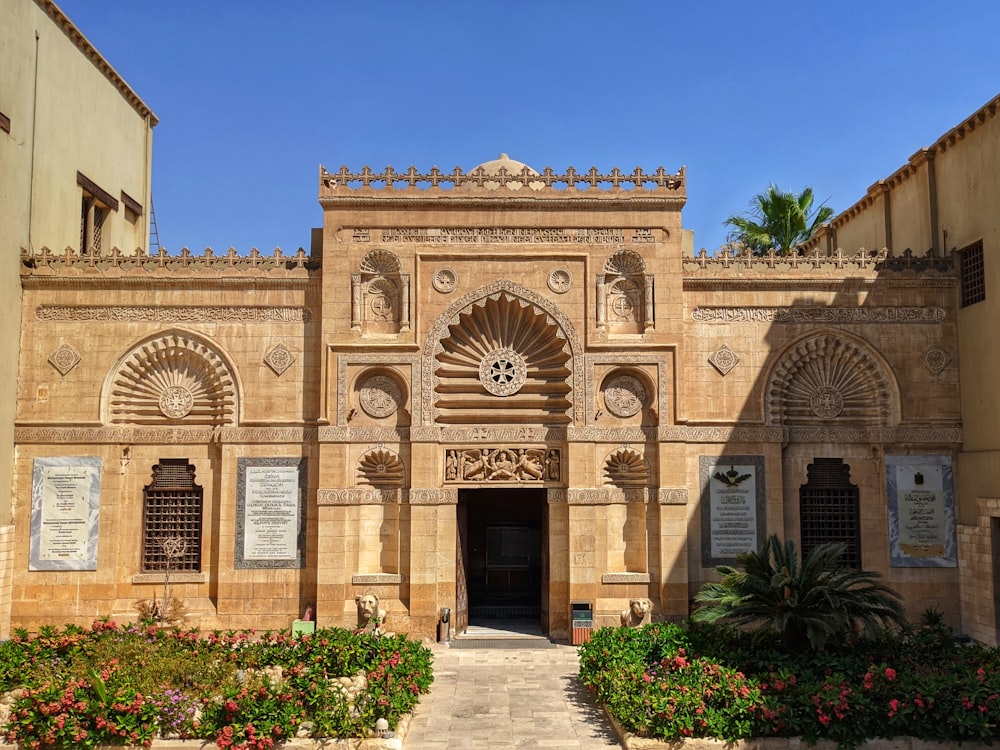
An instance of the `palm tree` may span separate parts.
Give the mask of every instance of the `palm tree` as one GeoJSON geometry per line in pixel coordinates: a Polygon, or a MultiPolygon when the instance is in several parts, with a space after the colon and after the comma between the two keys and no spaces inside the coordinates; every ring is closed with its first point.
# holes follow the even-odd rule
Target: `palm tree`
{"type": "Polygon", "coordinates": [[[737,240],[747,247],[756,255],[763,255],[772,247],[781,255],[788,254],[795,246],[809,239],[818,227],[829,220],[834,214],[833,209],[823,204],[813,209],[812,205],[814,198],[812,188],[806,187],[799,195],[781,190],[772,183],[767,191],[754,196],[751,211],[732,215],[723,224],[734,227],[737,240]]]}
{"type": "Polygon", "coordinates": [[[853,635],[877,632],[891,626],[902,626],[906,623],[899,594],[877,581],[878,573],[856,570],[843,564],[844,545],[838,544],[819,545],[805,556],[800,566],[794,541],[788,540],[782,543],[775,534],[766,540],[762,551],[744,552],[737,558],[742,570],[724,564],[716,569],[723,577],[721,582],[704,584],[694,599],[699,606],[691,617],[695,622],[714,622],[725,619],[739,626],[752,626],[761,631],[771,630],[780,633],[785,649],[790,652],[802,650],[807,644],[817,650],[823,650],[828,642],[847,642],[853,635]]]}

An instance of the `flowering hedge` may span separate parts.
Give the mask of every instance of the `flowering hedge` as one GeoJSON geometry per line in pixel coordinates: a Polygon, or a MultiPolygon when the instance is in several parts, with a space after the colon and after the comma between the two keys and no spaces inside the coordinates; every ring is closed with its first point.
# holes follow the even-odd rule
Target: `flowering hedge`
{"type": "Polygon", "coordinates": [[[124,626],[102,619],[88,630],[72,626],[63,629],[43,628],[36,637],[21,631],[0,647],[0,686],[12,711],[4,732],[7,740],[29,748],[76,748],[110,744],[150,745],[155,737],[213,739],[219,747],[264,749],[301,732],[318,737],[370,736],[377,718],[385,718],[393,729],[402,715],[410,711],[432,683],[430,650],[404,636],[379,636],[341,629],[327,629],[296,639],[285,633],[199,633],[132,624],[124,626]]]}
{"type": "Polygon", "coordinates": [[[907,736],[946,742],[1000,740],[1000,651],[957,643],[945,627],[930,626],[848,643],[833,651],[792,655],[782,652],[776,638],[754,636],[722,628],[655,624],[640,629],[606,628],[596,632],[590,642],[580,647],[580,678],[626,729],[639,735],[671,740],[689,737],[710,737],[729,740],[768,736],[801,736],[810,742],[827,738],[850,748],[869,738],[907,736]]]}

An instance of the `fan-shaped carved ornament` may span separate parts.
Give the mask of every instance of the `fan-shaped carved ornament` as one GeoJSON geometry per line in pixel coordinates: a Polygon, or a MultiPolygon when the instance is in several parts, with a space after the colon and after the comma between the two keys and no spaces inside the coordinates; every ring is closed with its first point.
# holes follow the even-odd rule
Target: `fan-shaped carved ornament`
{"type": "Polygon", "coordinates": [[[376,449],[365,453],[358,462],[356,476],[358,485],[367,485],[381,487],[398,487],[403,485],[405,467],[398,455],[388,449],[376,449]]]}
{"type": "Polygon", "coordinates": [[[608,257],[604,266],[604,272],[611,275],[622,276],[643,275],[646,270],[645,264],[642,258],[636,252],[626,249],[622,249],[608,257]]]}
{"type": "Polygon", "coordinates": [[[643,486],[649,483],[650,475],[649,466],[644,457],[631,449],[619,449],[606,459],[604,467],[604,484],[618,486],[643,486]]]}
{"type": "Polygon", "coordinates": [[[226,364],[216,352],[200,340],[183,334],[168,334],[140,345],[127,356],[112,379],[109,395],[109,420],[115,424],[148,424],[184,422],[193,425],[230,425],[234,423],[236,397],[233,379],[226,364]]]}
{"type": "Polygon", "coordinates": [[[441,339],[436,354],[435,386],[437,421],[443,423],[507,423],[562,424],[568,422],[570,363],[569,347],[556,322],[535,305],[510,293],[502,292],[482,298],[458,314],[448,328],[448,335],[441,339]]]}
{"type": "Polygon", "coordinates": [[[360,267],[361,273],[366,273],[382,275],[392,275],[401,273],[401,264],[399,259],[393,252],[383,249],[377,249],[368,253],[362,260],[360,267]]]}
{"type": "Polygon", "coordinates": [[[814,424],[833,421],[861,424],[891,425],[899,421],[893,389],[885,369],[869,348],[852,340],[830,333],[811,337],[800,342],[784,355],[774,370],[768,390],[768,416],[771,424],[814,424]]]}

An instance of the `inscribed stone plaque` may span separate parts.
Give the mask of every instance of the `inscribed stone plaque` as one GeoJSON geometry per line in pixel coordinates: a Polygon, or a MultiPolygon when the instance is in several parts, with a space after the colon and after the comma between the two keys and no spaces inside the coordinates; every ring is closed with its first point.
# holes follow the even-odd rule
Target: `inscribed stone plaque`
{"type": "Polygon", "coordinates": [[[237,462],[237,515],[235,567],[239,569],[258,568],[300,568],[304,566],[306,458],[239,458],[237,462]]]}
{"type": "Polygon", "coordinates": [[[909,456],[886,456],[887,487],[889,526],[890,564],[894,567],[957,567],[957,556],[951,458],[947,456],[909,456]]]}
{"type": "Polygon", "coordinates": [[[99,532],[101,461],[100,457],[53,457],[34,459],[33,469],[29,569],[33,571],[64,570],[97,570],[97,556],[99,532]]]}
{"type": "Polygon", "coordinates": [[[700,456],[700,467],[702,522],[702,564],[709,568],[721,564],[734,564],[739,553],[758,550],[766,531],[764,479],[764,456],[700,456]]]}

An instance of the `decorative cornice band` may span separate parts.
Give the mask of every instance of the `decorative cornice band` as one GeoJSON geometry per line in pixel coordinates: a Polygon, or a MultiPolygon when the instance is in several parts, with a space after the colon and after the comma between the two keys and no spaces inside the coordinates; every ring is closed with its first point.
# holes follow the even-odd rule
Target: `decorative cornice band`
{"type": "Polygon", "coordinates": [[[458,501],[458,489],[422,488],[411,488],[408,492],[408,503],[411,505],[456,505],[458,501]]]}
{"type": "Polygon", "coordinates": [[[657,494],[657,499],[660,505],[687,505],[689,495],[687,488],[659,488],[657,494]]]}
{"type": "Polygon", "coordinates": [[[357,574],[352,576],[352,585],[397,585],[401,584],[403,579],[401,574],[381,573],[370,573],[368,574],[357,574]]]}
{"type": "Polygon", "coordinates": [[[648,499],[652,488],[632,488],[624,489],[616,487],[602,487],[600,488],[571,488],[561,491],[566,493],[565,500],[552,498],[554,491],[550,491],[550,502],[566,502],[571,505],[603,505],[633,503],[645,503],[648,499]]]}
{"type": "Polygon", "coordinates": [[[321,488],[317,490],[317,505],[324,506],[371,505],[396,504],[403,500],[403,491],[399,488],[380,488],[367,487],[363,488],[321,488]]]}
{"type": "Polygon", "coordinates": [[[704,323],[756,323],[864,324],[884,323],[889,324],[926,324],[943,322],[946,316],[945,309],[938,307],[888,307],[868,308],[860,307],[840,308],[818,307],[696,307],[692,312],[692,320],[704,323]]]}
{"type": "Polygon", "coordinates": [[[797,443],[911,443],[934,444],[961,444],[963,440],[963,431],[961,426],[921,427],[843,427],[794,427],[786,429],[786,442],[797,443]]]}
{"type": "Polygon", "coordinates": [[[568,427],[567,432],[567,438],[569,442],[597,442],[620,443],[636,443],[655,442],[657,438],[657,432],[655,427],[635,427],[601,428],[590,425],[583,427],[568,427]]]}
{"type": "Polygon", "coordinates": [[[499,442],[548,444],[565,442],[567,438],[567,429],[562,427],[522,426],[514,425],[464,428],[454,427],[431,427],[411,428],[411,436],[414,441],[456,443],[499,442]]]}
{"type": "Polygon", "coordinates": [[[661,442],[706,443],[742,442],[765,443],[781,443],[784,438],[784,433],[780,427],[751,426],[715,426],[709,427],[687,426],[664,426],[657,429],[657,440],[661,442]]]}
{"type": "Polygon", "coordinates": [[[43,321],[147,322],[170,322],[263,323],[288,322],[309,322],[314,314],[309,308],[299,307],[229,306],[142,306],[138,305],[100,306],[42,305],[35,308],[36,318],[43,321]]]}
{"type": "Polygon", "coordinates": [[[359,427],[355,428],[343,426],[331,426],[318,427],[318,440],[322,443],[356,442],[367,443],[396,443],[405,442],[411,439],[411,429],[404,427],[359,427]]]}
{"type": "Polygon", "coordinates": [[[206,444],[212,442],[214,434],[213,427],[33,427],[15,427],[15,442],[19,444],[121,444],[126,445],[149,444],[206,444]]]}
{"type": "Polygon", "coordinates": [[[601,580],[602,584],[631,584],[636,583],[643,584],[647,584],[651,582],[651,573],[629,572],[614,572],[602,574],[601,580]]]}

